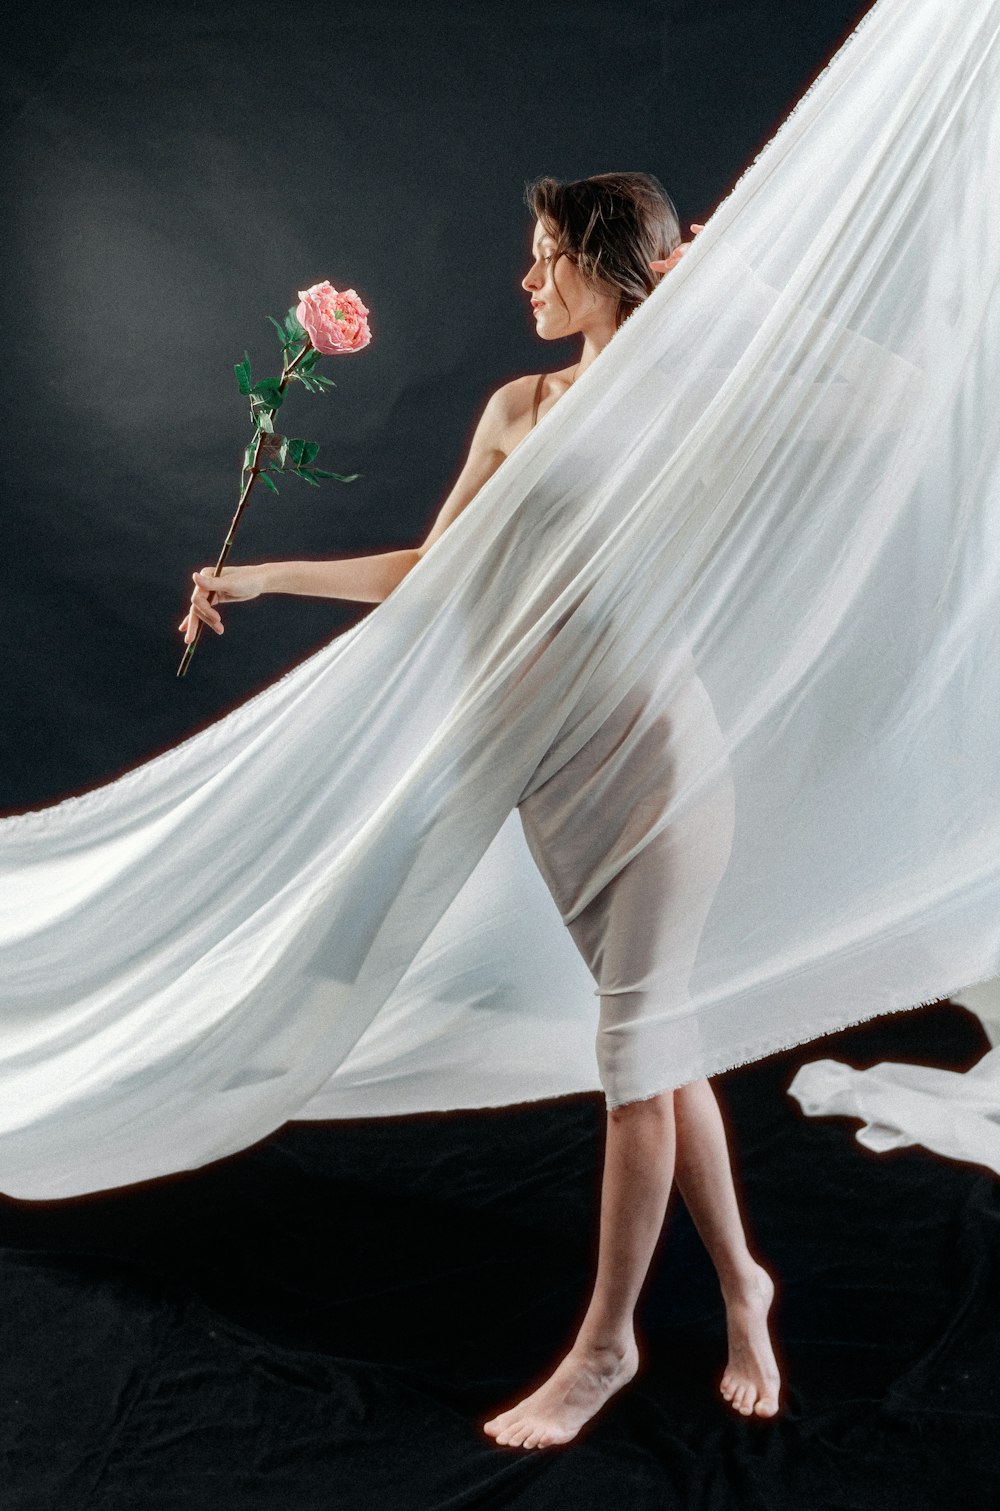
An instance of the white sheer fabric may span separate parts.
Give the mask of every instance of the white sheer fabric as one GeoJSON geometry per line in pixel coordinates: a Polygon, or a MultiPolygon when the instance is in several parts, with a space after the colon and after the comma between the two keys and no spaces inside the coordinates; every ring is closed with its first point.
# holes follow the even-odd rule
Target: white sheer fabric
{"type": "Polygon", "coordinates": [[[1000,1048],[993,1048],[966,1072],[903,1062],[882,1062],[861,1070],[827,1057],[800,1067],[788,1088],[806,1115],[851,1117],[863,1121],[855,1134],[857,1141],[875,1154],[919,1144],[947,1158],[981,1165],[1000,1175],[1000,1048]]]}
{"type": "Polygon", "coordinates": [[[171,751],[79,798],[2,821],[0,1187],[21,1198],[65,1196],[197,1166],[255,1142],[288,1119],[496,1104],[603,1086],[610,1103],[633,1100],[1000,973],[1000,512],[998,508],[1000,7],[996,0],[879,0],[680,262],[383,605],[262,693],[171,751]]]}

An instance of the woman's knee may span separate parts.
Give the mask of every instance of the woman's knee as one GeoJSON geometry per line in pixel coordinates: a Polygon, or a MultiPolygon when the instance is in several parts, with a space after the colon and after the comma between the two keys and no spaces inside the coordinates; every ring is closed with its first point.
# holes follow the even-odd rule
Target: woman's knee
{"type": "Polygon", "coordinates": [[[607,1108],[608,1121],[617,1126],[640,1120],[647,1122],[673,1122],[675,1113],[674,1090],[670,1089],[651,1096],[607,1108]]]}
{"type": "Polygon", "coordinates": [[[686,1105],[698,1105],[710,1099],[715,1100],[715,1094],[708,1077],[700,1077],[675,1088],[675,1106],[680,1110],[686,1105]]]}

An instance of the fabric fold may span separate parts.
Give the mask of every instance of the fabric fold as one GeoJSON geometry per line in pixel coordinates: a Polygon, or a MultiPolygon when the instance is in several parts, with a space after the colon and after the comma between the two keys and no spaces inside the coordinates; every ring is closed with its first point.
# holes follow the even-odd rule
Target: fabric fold
{"type": "Polygon", "coordinates": [[[862,1071],[828,1057],[801,1066],[787,1089],[808,1116],[835,1116],[857,1118],[863,1122],[855,1134],[858,1143],[875,1153],[918,1145],[950,1159],[982,1165],[1000,1176],[1000,1048],[993,1048],[966,1072],[907,1062],[881,1062],[862,1071]]]}
{"type": "Polygon", "coordinates": [[[216,723],[115,781],[49,808],[0,820],[0,1187],[23,1199],[68,1196],[191,1168],[245,1147],[296,1117],[447,1109],[602,1088],[613,1105],[1000,974],[1000,511],[999,507],[1000,8],[995,0],[878,0],[673,270],[388,598],[360,623],[216,723]],[[229,858],[224,883],[198,859],[208,845],[229,858]]]}

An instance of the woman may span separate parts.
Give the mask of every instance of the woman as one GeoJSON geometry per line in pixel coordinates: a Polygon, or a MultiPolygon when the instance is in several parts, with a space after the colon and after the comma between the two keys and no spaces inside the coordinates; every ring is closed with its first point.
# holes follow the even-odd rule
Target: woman
{"type": "MultiPolygon", "coordinates": [[[[637,1372],[634,1309],[660,1232],[673,1178],[718,1271],[726,1307],[729,1358],[719,1386],[723,1397],[742,1415],[772,1416],[777,1411],[780,1381],[767,1323],[775,1284],[748,1249],[737,1202],[721,1113],[707,1078],[661,1093],[609,1098],[597,1273],[592,1298],[573,1346],[548,1379],[525,1399],[483,1424],[496,1443],[529,1448],[565,1443],[637,1372]]],[[[513,379],[492,394],[477,425],[464,466],[421,547],[344,560],[271,562],[195,572],[190,610],[179,627],[190,642],[199,619],[221,635],[224,623],[215,605],[279,591],[380,603],[462,511],[542,415],[552,408],[685,250],[671,199],[652,175],[610,173],[563,184],[545,176],[528,187],[526,199],[535,217],[529,270],[523,279],[541,340],[583,337],[579,360],[571,368],[513,379]]],[[[601,992],[598,1055],[606,1088],[613,1066],[619,1085],[628,1086],[629,1020],[656,996],[656,979],[687,980],[714,891],[728,860],[732,822],[731,793],[728,789],[661,830],[621,865],[598,895],[581,900],[574,893],[574,867],[588,841],[587,805],[596,789],[604,755],[655,700],[656,687],[638,683],[592,741],[518,803],[528,845],[601,992]]],[[[696,742],[670,738],[673,721],[710,742],[717,730],[710,702],[691,666],[672,707],[650,722],[646,758],[628,787],[630,803],[663,808],[679,763],[700,758],[696,742]]],[[[581,874],[594,875],[593,856],[581,874]]]]}

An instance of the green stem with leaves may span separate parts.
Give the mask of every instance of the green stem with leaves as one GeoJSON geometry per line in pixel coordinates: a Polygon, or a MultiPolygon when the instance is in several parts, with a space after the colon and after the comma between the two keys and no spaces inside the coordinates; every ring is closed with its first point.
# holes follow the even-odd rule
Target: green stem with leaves
{"type": "MultiPolygon", "coordinates": [[[[248,475],[242,487],[239,501],[212,575],[220,575],[234,541],[239,522],[260,472],[258,464],[265,430],[258,424],[254,443],[254,449],[248,475]]],[[[287,348],[283,357],[283,371],[277,387],[283,395],[289,379],[300,361],[312,347],[309,337],[305,336],[302,348],[289,363],[287,348]]],[[[203,620],[197,619],[194,635],[186,647],[176,675],[180,677],[184,676],[200,636],[203,620]]],[[[208,603],[215,602],[215,593],[209,593],[208,603]]],[[[269,417],[276,412],[276,407],[267,411],[269,417]]]]}

